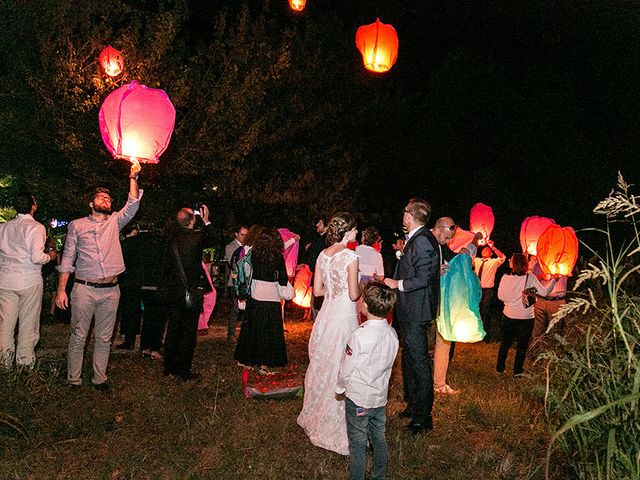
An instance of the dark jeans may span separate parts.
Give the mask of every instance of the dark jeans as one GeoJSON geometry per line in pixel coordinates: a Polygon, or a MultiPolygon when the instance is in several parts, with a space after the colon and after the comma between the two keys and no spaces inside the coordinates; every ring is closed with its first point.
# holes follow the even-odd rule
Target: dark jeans
{"type": "Polygon", "coordinates": [[[494,294],[493,288],[482,288],[482,295],[479,307],[481,319],[482,319],[483,327],[486,333],[484,340],[485,342],[489,342],[492,338],[491,329],[492,331],[492,317],[491,305],[494,294]]]}
{"type": "Polygon", "coordinates": [[[373,452],[373,467],[370,480],[380,480],[385,478],[388,457],[387,446],[385,437],[386,423],[385,406],[368,409],[359,408],[350,398],[345,398],[345,406],[347,429],[347,433],[349,441],[349,480],[365,480],[367,438],[369,438],[373,452]]]}
{"type": "Polygon", "coordinates": [[[523,368],[529,343],[533,329],[534,319],[512,319],[503,315],[502,322],[502,339],[499,350],[496,368],[497,372],[504,372],[507,355],[512,343],[516,341],[516,354],[514,364],[514,375],[523,373],[523,368]]]}
{"type": "Polygon", "coordinates": [[[141,298],[144,309],[140,346],[141,350],[146,350],[159,351],[162,346],[162,337],[164,332],[165,320],[164,313],[158,293],[154,290],[147,290],[143,289],[141,292],[141,298]]]}
{"type": "Polygon", "coordinates": [[[168,315],[168,321],[164,361],[164,373],[187,377],[190,373],[196,344],[197,334],[197,327],[200,312],[186,310],[181,302],[171,302],[167,305],[168,315]]]}
{"type": "Polygon", "coordinates": [[[414,422],[424,425],[431,421],[431,415],[434,397],[433,388],[433,375],[431,362],[428,355],[428,331],[429,321],[405,321],[401,319],[402,343],[403,347],[402,360],[402,369],[404,389],[404,397],[408,404],[407,408],[412,417],[414,422]]]}
{"type": "Polygon", "coordinates": [[[238,320],[241,316],[238,306],[238,299],[232,286],[227,288],[229,304],[227,332],[227,339],[235,336],[236,327],[238,320]]]}

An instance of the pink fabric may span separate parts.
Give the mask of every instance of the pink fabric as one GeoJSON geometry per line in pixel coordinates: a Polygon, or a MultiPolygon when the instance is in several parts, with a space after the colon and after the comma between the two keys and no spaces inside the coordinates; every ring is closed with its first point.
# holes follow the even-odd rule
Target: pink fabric
{"type": "MultiPolygon", "coordinates": [[[[284,259],[288,277],[293,277],[295,273],[297,264],[299,249],[299,243],[300,242],[296,241],[284,251],[284,259]]],[[[278,230],[284,242],[289,240],[294,237],[295,234],[289,230],[285,228],[279,228],[278,230]]]]}
{"type": "Polygon", "coordinates": [[[203,260],[202,267],[204,270],[212,290],[211,292],[205,294],[203,300],[203,310],[199,317],[198,326],[198,330],[204,330],[208,328],[208,324],[209,318],[215,306],[217,298],[217,293],[213,285],[212,281],[207,264],[203,260]]]}
{"type": "Polygon", "coordinates": [[[457,228],[455,233],[451,240],[449,241],[448,246],[453,252],[458,253],[464,247],[465,247],[475,239],[475,234],[471,232],[464,230],[461,228],[457,228]]]}

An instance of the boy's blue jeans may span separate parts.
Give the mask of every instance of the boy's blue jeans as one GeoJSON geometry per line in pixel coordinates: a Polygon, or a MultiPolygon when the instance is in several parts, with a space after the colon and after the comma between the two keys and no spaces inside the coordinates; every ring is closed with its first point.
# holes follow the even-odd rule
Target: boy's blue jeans
{"type": "Polygon", "coordinates": [[[373,452],[373,468],[370,480],[380,480],[385,478],[388,454],[385,436],[386,426],[386,417],[385,406],[368,409],[363,409],[347,398],[345,399],[347,430],[349,445],[350,460],[349,467],[349,480],[361,480],[365,479],[367,438],[369,437],[373,452]]]}

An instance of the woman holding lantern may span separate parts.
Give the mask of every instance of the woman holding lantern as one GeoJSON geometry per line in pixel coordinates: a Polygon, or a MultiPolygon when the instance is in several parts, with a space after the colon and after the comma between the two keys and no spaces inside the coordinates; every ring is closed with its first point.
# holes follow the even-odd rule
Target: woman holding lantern
{"type": "Polygon", "coordinates": [[[504,304],[502,324],[502,339],[498,355],[496,369],[498,373],[504,373],[506,360],[511,344],[515,341],[517,346],[514,364],[514,377],[520,377],[523,373],[523,367],[534,324],[534,305],[525,306],[523,299],[523,290],[534,287],[540,295],[547,295],[555,286],[557,278],[554,278],[544,287],[533,274],[527,273],[528,265],[527,257],[521,253],[515,253],[508,262],[512,272],[503,276],[500,282],[498,290],[498,297],[504,304]]]}

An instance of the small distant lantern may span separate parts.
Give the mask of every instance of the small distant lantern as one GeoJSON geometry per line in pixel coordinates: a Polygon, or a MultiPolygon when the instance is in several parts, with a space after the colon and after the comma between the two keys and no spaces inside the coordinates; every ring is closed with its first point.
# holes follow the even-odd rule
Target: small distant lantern
{"type": "Polygon", "coordinates": [[[537,246],[537,252],[538,262],[543,273],[553,275],[559,275],[570,276],[577,260],[579,244],[575,231],[570,227],[561,227],[557,225],[550,225],[538,239],[537,246]]]}
{"type": "Polygon", "coordinates": [[[140,163],[158,163],[160,155],[165,151],[169,144],[174,127],[175,117],[175,110],[168,96],[163,90],[149,88],[134,81],[120,87],[107,96],[100,109],[99,116],[99,124],[103,142],[114,157],[140,163]]]}
{"type": "Polygon", "coordinates": [[[536,251],[537,242],[540,237],[549,226],[557,224],[553,219],[537,216],[526,217],[521,226],[520,233],[520,241],[523,252],[524,253],[532,255],[537,255],[537,249],[536,251]]]}
{"type": "Polygon", "coordinates": [[[117,50],[109,45],[103,49],[99,56],[99,60],[100,64],[107,75],[113,77],[118,76],[122,71],[124,67],[124,60],[121,52],[117,50]]]}
{"type": "Polygon", "coordinates": [[[381,73],[389,71],[397,60],[399,43],[397,34],[393,26],[382,23],[378,18],[375,23],[368,25],[359,27],[356,33],[356,45],[362,56],[365,68],[374,72],[381,73]]]}
{"type": "Polygon", "coordinates": [[[306,0],[289,0],[289,4],[291,9],[298,12],[304,10],[304,9],[306,5],[306,0]]]}
{"type": "Polygon", "coordinates": [[[491,207],[481,203],[477,203],[472,208],[470,212],[470,230],[475,233],[482,233],[482,238],[478,241],[479,245],[485,245],[489,239],[495,223],[494,215],[491,207]]]}

